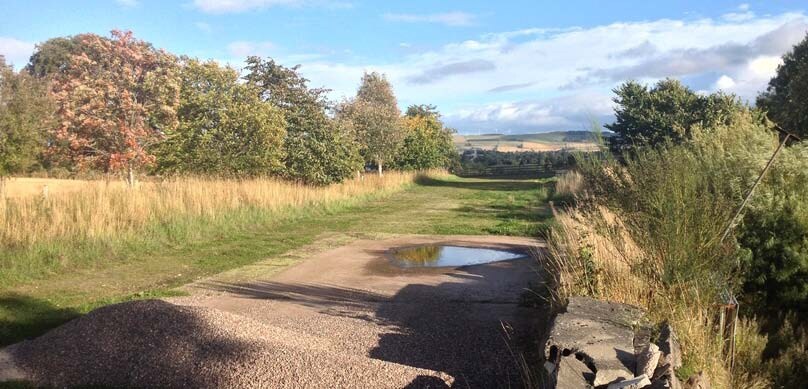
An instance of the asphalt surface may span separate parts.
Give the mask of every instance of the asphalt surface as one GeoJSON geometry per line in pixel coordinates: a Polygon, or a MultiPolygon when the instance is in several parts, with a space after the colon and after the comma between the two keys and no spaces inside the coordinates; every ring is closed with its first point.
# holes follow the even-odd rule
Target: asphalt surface
{"type": "Polygon", "coordinates": [[[53,386],[93,385],[187,387],[463,387],[482,388],[523,386],[521,356],[530,354],[538,339],[538,329],[545,321],[539,310],[519,304],[526,287],[537,281],[536,264],[531,258],[457,268],[401,269],[392,265],[387,256],[390,248],[437,242],[456,245],[512,249],[540,245],[537,241],[527,238],[454,236],[450,237],[409,236],[380,241],[364,240],[318,254],[268,279],[221,282],[214,278],[191,285],[189,297],[127,303],[101,308],[31,341],[24,342],[5,352],[34,383],[53,386]]]}

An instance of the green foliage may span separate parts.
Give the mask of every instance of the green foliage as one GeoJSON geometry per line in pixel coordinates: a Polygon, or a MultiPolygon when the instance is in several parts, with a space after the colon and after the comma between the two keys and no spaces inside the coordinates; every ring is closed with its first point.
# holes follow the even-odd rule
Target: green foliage
{"type": "Polygon", "coordinates": [[[431,116],[435,116],[434,117],[439,119],[440,115],[435,105],[427,104],[420,104],[418,105],[409,105],[404,115],[408,117],[431,116]]]}
{"type": "Polygon", "coordinates": [[[803,321],[808,320],[808,239],[808,199],[805,195],[808,184],[808,146],[800,144],[784,149],[778,157],[762,185],[756,193],[751,206],[738,230],[739,243],[748,253],[745,264],[745,274],[744,295],[747,302],[755,311],[765,316],[778,315],[783,312],[792,311],[803,321]]]}
{"type": "Polygon", "coordinates": [[[158,171],[169,173],[187,173],[226,176],[253,176],[277,174],[282,170],[284,128],[285,124],[280,110],[261,100],[257,91],[253,86],[240,83],[238,72],[231,68],[225,68],[212,61],[206,62],[185,58],[182,60],[180,105],[178,111],[179,126],[156,150],[158,157],[158,171]]]}
{"type": "Polygon", "coordinates": [[[353,100],[344,103],[338,110],[339,116],[352,123],[357,138],[363,147],[362,152],[367,162],[375,162],[381,174],[383,164],[392,161],[403,139],[404,135],[399,122],[399,112],[396,99],[390,84],[383,75],[374,72],[364,74],[356,96],[353,100]]]}
{"type": "Polygon", "coordinates": [[[25,172],[38,163],[38,158],[44,145],[45,132],[52,123],[52,113],[53,105],[48,97],[45,84],[23,72],[15,73],[11,67],[5,64],[4,58],[0,55],[0,177],[8,174],[25,172]]]}
{"type": "Polygon", "coordinates": [[[406,134],[392,164],[396,169],[413,170],[450,167],[457,159],[457,152],[453,143],[451,130],[444,127],[435,114],[430,113],[426,116],[407,116],[402,121],[403,128],[406,134]]]}
{"type": "Polygon", "coordinates": [[[699,126],[704,129],[709,129],[717,125],[728,123],[733,113],[745,109],[742,103],[732,95],[726,95],[720,92],[705,96],[697,94],[676,80],[666,79],[649,88],[634,81],[628,81],[613,91],[617,95],[613,100],[618,106],[615,110],[616,122],[604,126],[617,134],[610,138],[610,147],[617,152],[629,151],[645,146],[659,146],[670,142],[677,144],[691,139],[693,127],[699,126]]]}
{"type": "Polygon", "coordinates": [[[757,106],[768,112],[769,118],[790,132],[808,137],[808,36],[791,50],[783,56],[783,64],[778,67],[776,75],[770,81],[766,92],[760,94],[757,100],[757,106]]]}
{"type": "Polygon", "coordinates": [[[247,62],[248,74],[244,77],[247,83],[255,88],[263,99],[282,110],[287,123],[284,143],[285,155],[285,175],[289,178],[313,184],[327,184],[339,182],[351,176],[361,169],[361,158],[358,145],[346,123],[337,122],[327,117],[326,112],[328,105],[325,95],[328,90],[320,88],[308,88],[306,79],[297,73],[298,67],[286,68],[276,63],[271,59],[263,60],[257,57],[248,57],[247,62]]]}
{"type": "Polygon", "coordinates": [[[82,35],[75,36],[51,38],[37,45],[35,51],[30,58],[25,70],[33,76],[39,78],[45,78],[56,74],[65,72],[69,66],[72,56],[79,54],[86,49],[82,41],[82,35]]]}

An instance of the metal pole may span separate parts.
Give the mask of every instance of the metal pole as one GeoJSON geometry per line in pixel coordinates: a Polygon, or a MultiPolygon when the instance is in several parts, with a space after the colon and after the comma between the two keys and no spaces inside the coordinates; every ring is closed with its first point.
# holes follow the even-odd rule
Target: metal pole
{"type": "Polygon", "coordinates": [[[777,156],[791,136],[792,135],[787,132],[783,140],[775,151],[750,189],[725,230],[720,241],[723,242],[729,234],[737,222],[743,210],[750,199],[754,191],[761,181],[777,156]]]}

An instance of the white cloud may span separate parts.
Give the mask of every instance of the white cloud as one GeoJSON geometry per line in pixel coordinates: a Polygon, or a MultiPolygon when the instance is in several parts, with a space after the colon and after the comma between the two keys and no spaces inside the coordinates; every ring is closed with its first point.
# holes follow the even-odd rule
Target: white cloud
{"type": "Polygon", "coordinates": [[[804,38],[808,24],[808,17],[801,13],[787,13],[734,22],[722,19],[672,20],[668,19],[603,25],[586,28],[572,26],[560,29],[533,28],[492,33],[457,41],[428,51],[406,51],[403,57],[393,61],[370,63],[364,57],[348,56],[337,62],[326,55],[313,57],[297,56],[298,61],[289,61],[295,56],[275,53],[280,63],[290,66],[300,63],[302,74],[311,80],[311,86],[325,86],[333,90],[330,96],[335,100],[354,95],[363,71],[384,72],[395,88],[401,106],[420,103],[437,104],[449,124],[463,131],[494,129],[529,131],[556,129],[582,129],[591,117],[607,121],[611,111],[611,89],[629,77],[648,83],[669,76],[680,78],[695,90],[714,91],[720,88],[751,101],[765,87],[780,61],[779,57],[804,38]],[[727,78],[719,83],[721,75],[727,78]]]}
{"type": "Polygon", "coordinates": [[[726,75],[722,75],[716,82],[715,89],[722,90],[728,90],[735,86],[735,81],[730,77],[726,75]]]}
{"type": "Polygon", "coordinates": [[[9,37],[0,37],[0,55],[4,56],[7,63],[13,64],[16,69],[19,69],[27,63],[35,47],[34,43],[32,43],[9,37]]]}
{"type": "Polygon", "coordinates": [[[456,27],[457,26],[468,26],[473,24],[476,17],[472,14],[464,12],[449,12],[445,13],[423,14],[413,14],[387,13],[383,15],[383,19],[390,21],[412,23],[433,23],[456,27]]]}
{"type": "Polygon", "coordinates": [[[292,7],[313,6],[332,9],[351,8],[353,7],[352,3],[343,1],[321,0],[193,0],[193,6],[203,12],[210,13],[236,13],[254,10],[265,9],[278,6],[292,7]]]}

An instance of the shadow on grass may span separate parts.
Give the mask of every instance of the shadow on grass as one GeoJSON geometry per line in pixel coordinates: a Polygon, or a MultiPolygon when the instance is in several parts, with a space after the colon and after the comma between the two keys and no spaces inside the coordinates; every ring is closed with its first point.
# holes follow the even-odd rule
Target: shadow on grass
{"type": "Polygon", "coordinates": [[[78,311],[71,308],[60,308],[49,301],[15,293],[0,294],[0,347],[40,335],[46,331],[80,315],[78,311]]]}

